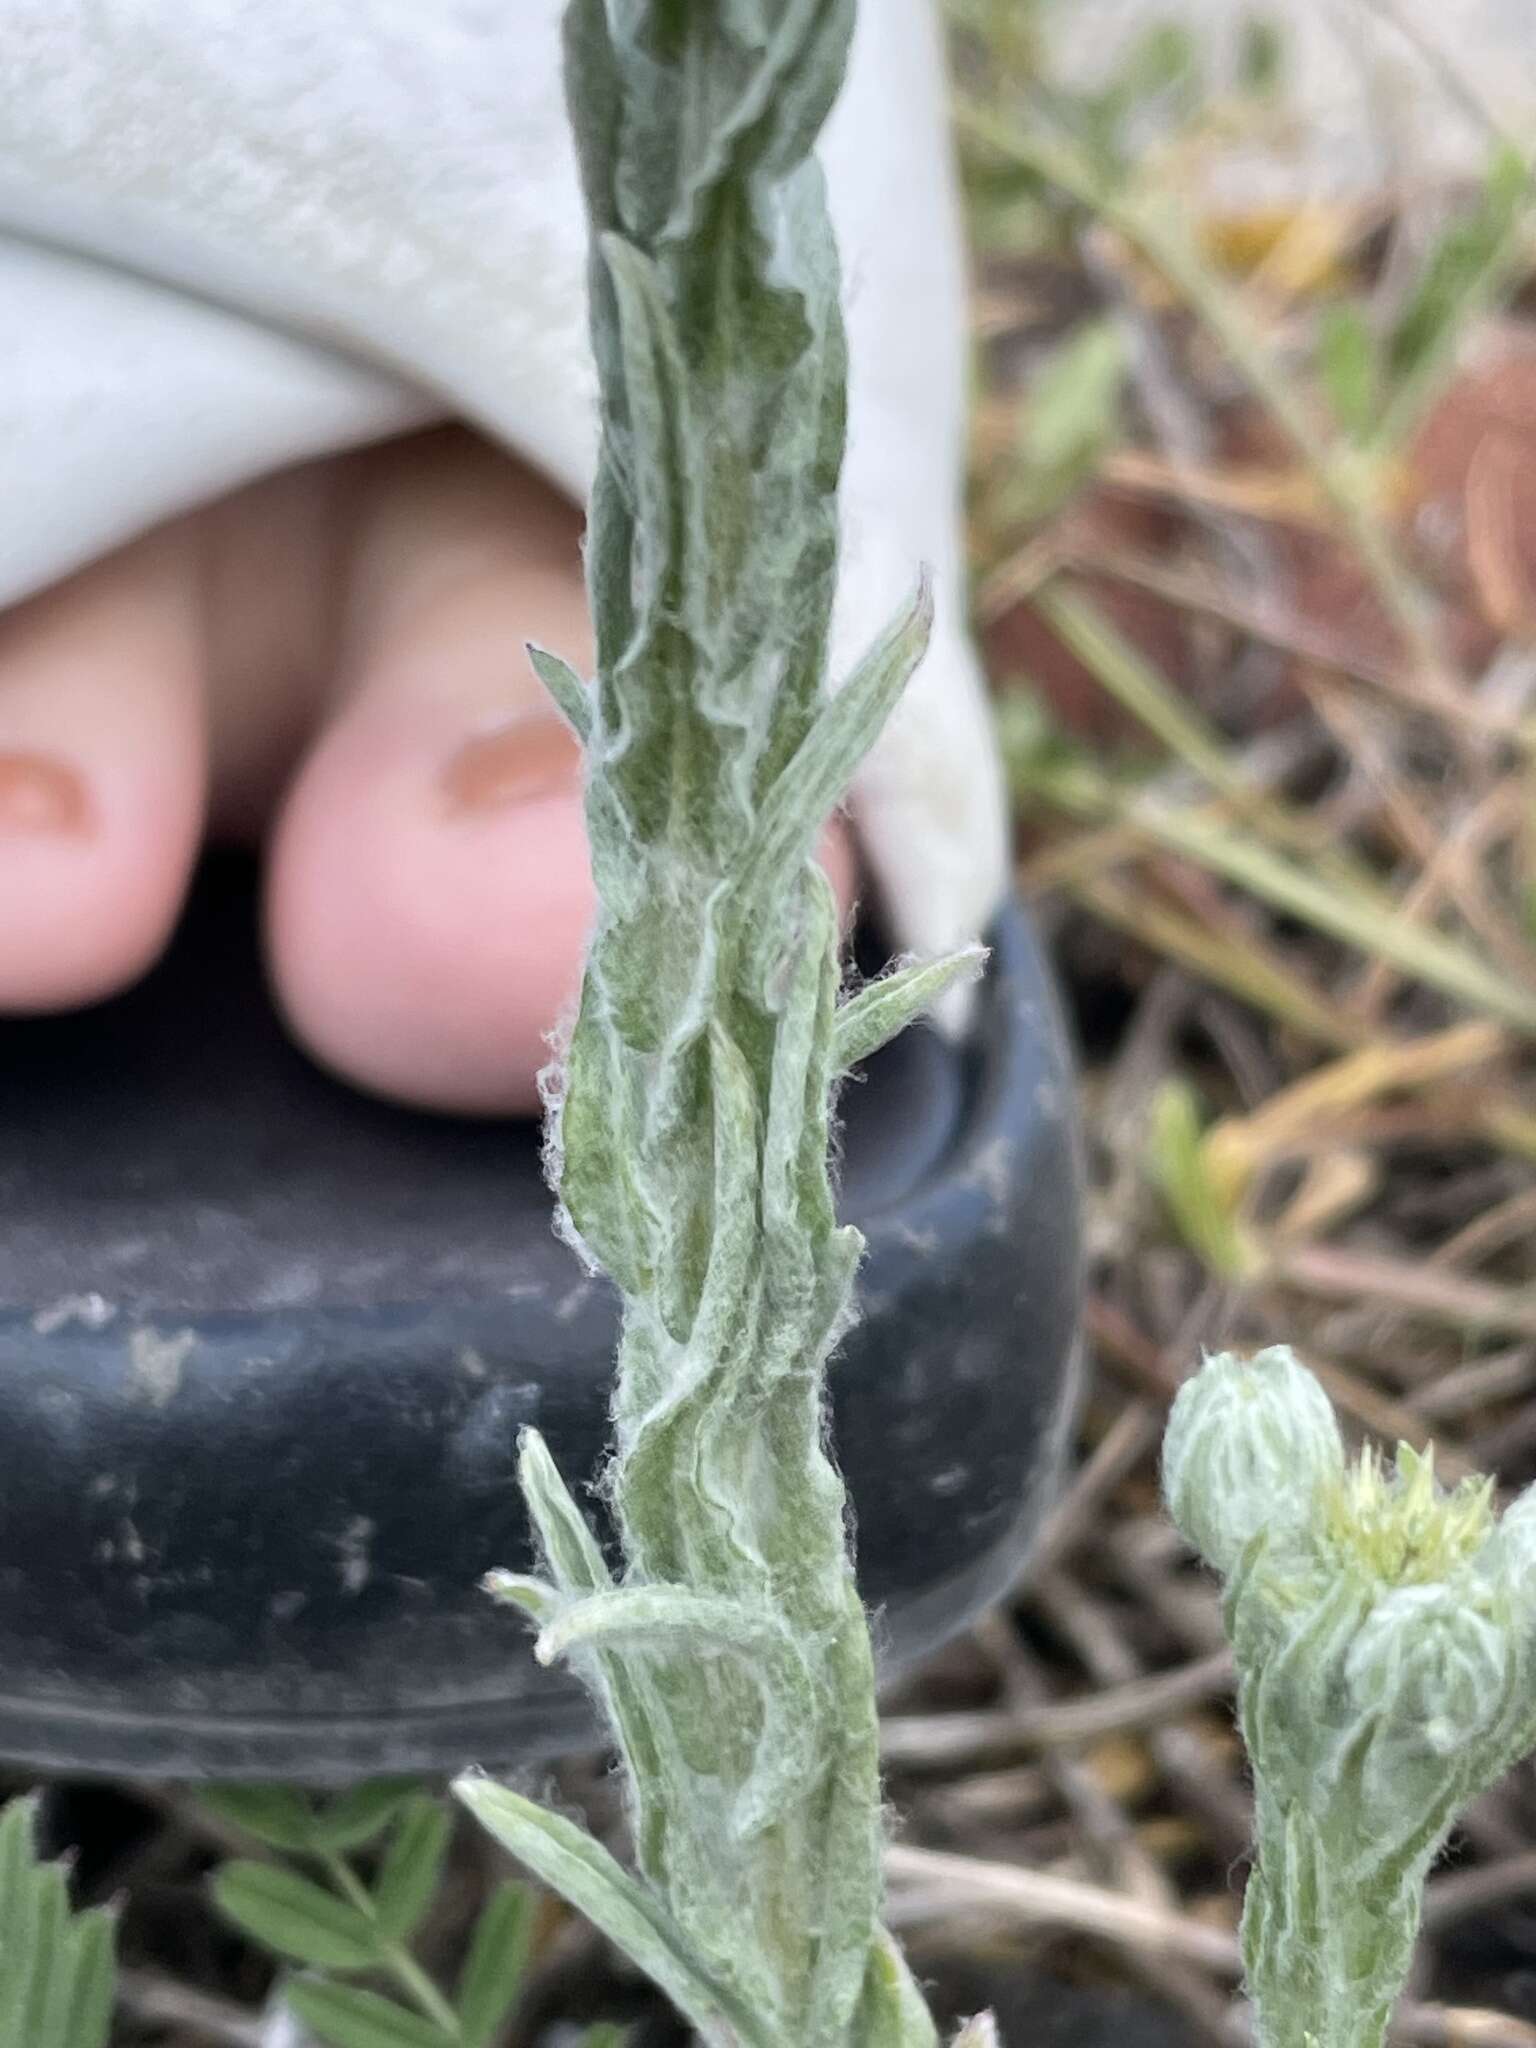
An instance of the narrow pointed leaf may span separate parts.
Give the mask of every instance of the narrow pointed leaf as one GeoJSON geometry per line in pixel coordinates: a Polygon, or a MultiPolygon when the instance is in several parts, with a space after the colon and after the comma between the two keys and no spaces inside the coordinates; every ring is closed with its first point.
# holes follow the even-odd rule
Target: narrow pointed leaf
{"type": "MultiPolygon", "coordinates": [[[[541,1433],[526,1427],[519,1437],[519,1482],[547,1562],[562,1592],[570,1596],[589,1596],[610,1590],[613,1583],[595,1536],[562,1479],[541,1433]]],[[[632,1757],[645,1753],[650,1745],[645,1706],[637,1690],[621,1669],[604,1667],[605,1700],[627,1754],[632,1757]]]]}
{"type": "Polygon", "coordinates": [[[559,1589],[547,1581],[523,1574],[502,1570],[494,1570],[486,1574],[482,1582],[483,1589],[498,1603],[518,1607],[543,1628],[560,1612],[564,1599],[559,1589]]]}
{"type": "Polygon", "coordinates": [[[527,650],[532,667],[564,718],[584,745],[591,739],[594,719],[592,700],[587,687],[574,669],[560,657],[534,643],[529,643],[527,650]]]}
{"type": "Polygon", "coordinates": [[[1180,1081],[1168,1081],[1153,1101],[1148,1138],[1149,1166],[1183,1238],[1214,1272],[1230,1279],[1252,1271],[1255,1253],[1232,1206],[1213,1179],[1202,1143],[1203,1133],[1199,1107],[1192,1090],[1180,1081]]]}
{"type": "Polygon", "coordinates": [[[541,1634],[537,1646],[540,1662],[549,1663],[576,1648],[620,1639],[653,1640],[672,1635],[696,1638],[701,1644],[737,1650],[744,1654],[772,1656],[786,1645],[783,1624],[771,1613],[755,1613],[741,1602],[667,1585],[622,1587],[564,1607],[554,1622],[541,1634]]]}
{"type": "Polygon", "coordinates": [[[368,1969],[377,1961],[377,1944],[370,1923],[358,1909],[288,1869],[246,1860],[237,1860],[222,1867],[213,1880],[213,1896],[221,1911],[255,1940],[290,1960],[309,1965],[342,1970],[368,1969]]]}
{"type": "Polygon", "coordinates": [[[763,804],[749,861],[751,886],[783,889],[783,876],[798,859],[806,857],[827,816],[845,792],[854,772],[880,733],[927,648],[933,621],[933,595],[926,578],[909,608],[890,627],[839,691],[822,708],[814,724],[763,804]]]}
{"type": "Polygon", "coordinates": [[[937,2048],[936,2028],[902,1954],[892,1937],[882,1931],[870,1952],[864,1989],[855,2021],[854,2036],[859,2048],[937,2048]]]}
{"type": "Polygon", "coordinates": [[[301,1980],[288,1986],[283,1996],[292,2014],[328,2048],[458,2048],[438,2024],[376,1993],[356,1986],[301,1980]]]}
{"type": "Polygon", "coordinates": [[[680,1934],[661,1905],[595,1841],[572,1823],[484,1777],[468,1776],[455,1780],[454,1791],[485,1829],[531,1872],[581,1912],[654,1982],[709,2042],[722,2045],[735,2039],[745,2048],[772,2048],[754,2015],[737,2009],[690,1955],[680,1934]]]}
{"type": "Polygon", "coordinates": [[[378,1928],[385,1941],[406,1942],[431,1904],[439,1882],[451,1832],[450,1814],[437,1799],[424,1795],[411,1803],[402,1815],[391,1838],[372,1892],[378,1928]]]}
{"type": "Polygon", "coordinates": [[[519,1999],[532,1951],[536,1906],[534,1893],[523,1883],[504,1881],[480,1915],[465,1963],[458,1991],[457,2011],[465,2048],[489,2048],[519,1999]]]}
{"type": "Polygon", "coordinates": [[[528,1427],[519,1438],[519,1484],[537,1527],[547,1562],[563,1593],[591,1593],[608,1587],[612,1582],[595,1537],[559,1473],[541,1433],[528,1427]]]}
{"type": "Polygon", "coordinates": [[[642,627],[655,625],[666,592],[677,573],[685,506],[689,497],[685,460],[686,429],[683,423],[685,375],[662,288],[651,261],[620,235],[604,235],[599,246],[613,289],[629,407],[631,486],[636,497],[636,597],[642,627]]]}
{"type": "Polygon", "coordinates": [[[837,1014],[834,1039],[835,1070],[845,1074],[902,1032],[908,1025],[931,1010],[948,989],[979,974],[986,960],[985,949],[973,945],[937,960],[908,965],[882,977],[845,1002],[837,1014]]]}

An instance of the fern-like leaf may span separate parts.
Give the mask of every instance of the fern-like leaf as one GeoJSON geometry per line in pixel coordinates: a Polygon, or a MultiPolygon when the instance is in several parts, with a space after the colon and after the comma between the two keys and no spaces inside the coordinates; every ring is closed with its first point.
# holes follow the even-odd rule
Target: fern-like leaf
{"type": "Polygon", "coordinates": [[[38,1800],[33,1797],[15,1800],[0,1813],[0,2042],[27,2048],[107,2048],[115,1985],[114,1916],[107,1910],[71,1911],[65,1865],[39,1861],[36,1844],[38,1800]]]}

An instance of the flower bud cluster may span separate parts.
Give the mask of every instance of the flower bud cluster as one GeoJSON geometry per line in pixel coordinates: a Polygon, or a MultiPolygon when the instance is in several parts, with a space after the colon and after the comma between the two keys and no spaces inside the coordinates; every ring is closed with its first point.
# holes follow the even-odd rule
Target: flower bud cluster
{"type": "Polygon", "coordinates": [[[1467,1478],[1448,1490],[1437,1481],[1432,1456],[1401,1445],[1390,1465],[1369,1450],[1347,1461],[1332,1408],[1317,1381],[1285,1346],[1245,1360],[1229,1354],[1207,1359],[1175,1400],[1164,1447],[1164,1493],[1175,1523],[1226,1581],[1225,1615],[1238,1666],[1240,1714],[1255,1777],[1258,1854],[1244,1918],[1245,1955],[1265,2048],[1376,2048],[1410,1962],[1423,1879],[1460,1809],[1536,1740],[1536,1487],[1496,1519],[1489,1482],[1467,1478]]]}

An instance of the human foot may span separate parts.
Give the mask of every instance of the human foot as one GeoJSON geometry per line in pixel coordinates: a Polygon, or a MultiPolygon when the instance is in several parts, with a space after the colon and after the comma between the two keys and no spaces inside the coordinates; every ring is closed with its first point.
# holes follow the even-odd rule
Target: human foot
{"type": "MultiPolygon", "coordinates": [[[[178,909],[206,820],[215,835],[268,839],[267,942],[273,985],[295,1033],[326,1065],[368,1089],[438,1109],[508,1113],[533,1107],[547,1033],[575,992],[590,905],[576,746],[528,670],[524,642],[542,641],[580,663],[588,647],[576,510],[529,472],[462,431],[443,430],[276,476],[137,542],[0,617],[0,1011],[87,1004],[135,978],[158,954],[178,909]]],[[[845,902],[852,890],[852,853],[839,833],[827,856],[845,902]]]]}
{"type": "MultiPolygon", "coordinates": [[[[216,823],[271,829],[270,961],[293,1027],[320,1057],[368,1087],[448,1108],[530,1108],[544,1025],[573,985],[585,908],[571,757],[528,678],[518,643],[534,636],[575,657],[583,636],[573,512],[463,434],[410,448],[395,438],[443,416],[471,420],[579,503],[590,486],[595,434],[585,316],[586,234],[560,80],[560,0],[405,17],[385,0],[195,0],[135,44],[132,121],[122,118],[117,8],[62,0],[34,34],[35,0],[0,0],[14,75],[0,110],[0,419],[13,517],[0,522],[1,638],[12,649],[70,637],[91,750],[110,756],[118,802],[67,832],[74,797],[50,760],[0,761],[0,809],[33,817],[0,920],[0,1007],[87,1000],[151,957],[174,911],[207,787],[216,823]],[[70,622],[85,600],[115,621],[110,649],[70,622]],[[119,671],[159,633],[142,704],[119,671]],[[196,733],[209,701],[209,756],[196,733]]],[[[852,793],[862,855],[897,944],[926,955],[972,940],[994,914],[1008,879],[1007,810],[984,691],[968,633],[958,485],[962,469],[965,307],[938,10],[931,0],[862,7],[847,87],[825,137],[829,197],[848,278],[851,412],[833,675],[844,675],[930,570],[938,609],[933,647],[852,793]]]]}

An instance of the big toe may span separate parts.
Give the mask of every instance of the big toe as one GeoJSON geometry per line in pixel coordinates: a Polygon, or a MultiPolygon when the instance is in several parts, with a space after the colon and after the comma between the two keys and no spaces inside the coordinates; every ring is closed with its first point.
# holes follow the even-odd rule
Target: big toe
{"type": "Polygon", "coordinates": [[[444,435],[380,456],[356,548],[338,710],[300,771],[278,823],[268,876],[268,936],[276,985],[294,1031],[325,1064],[373,1091],[438,1109],[477,1113],[531,1108],[548,1031],[575,989],[593,903],[581,814],[578,748],[528,674],[523,641],[537,637],[580,655],[586,637],[576,516],[545,488],[458,435],[444,435]]]}
{"type": "Polygon", "coordinates": [[[185,530],[168,528],[0,616],[0,1011],[37,1012],[91,1003],[115,992],[143,972],[159,953],[179,909],[201,830],[206,782],[201,629],[190,546],[185,530]]]}
{"type": "MultiPolygon", "coordinates": [[[[274,978],[293,1030],[323,1062],[356,1084],[422,1106],[464,1113],[521,1113],[535,1108],[550,1033],[575,998],[594,905],[582,810],[579,749],[531,674],[524,649],[530,639],[581,663],[591,647],[580,561],[580,515],[539,481],[466,436],[444,433],[382,456],[356,549],[338,712],[299,773],[279,821],[268,874],[268,935],[274,978]]],[[[851,885],[851,858],[833,859],[845,897],[851,885]]]]}

